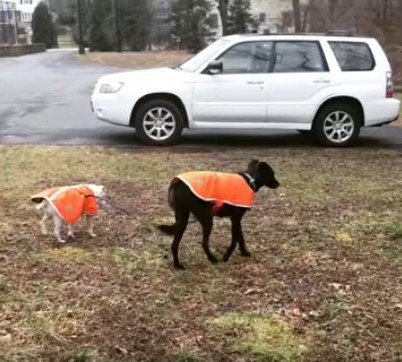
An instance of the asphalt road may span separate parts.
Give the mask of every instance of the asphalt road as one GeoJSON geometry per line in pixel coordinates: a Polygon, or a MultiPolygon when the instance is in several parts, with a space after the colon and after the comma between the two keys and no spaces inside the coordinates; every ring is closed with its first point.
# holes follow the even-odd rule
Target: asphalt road
{"type": "MultiPolygon", "coordinates": [[[[50,52],[15,58],[0,58],[0,144],[43,144],[76,145],[88,144],[122,146],[139,146],[140,144],[133,130],[122,127],[114,126],[98,121],[92,113],[89,103],[91,93],[96,81],[101,75],[122,70],[121,68],[81,62],[72,57],[72,51],[50,51],[50,52]]],[[[258,145],[268,147],[307,147],[314,145],[309,139],[295,132],[287,131],[230,131],[226,132],[209,130],[201,131],[185,131],[182,142],[176,147],[199,146],[203,147],[236,145],[248,147],[258,145]]],[[[402,150],[402,128],[391,126],[363,130],[359,146],[364,147],[396,148],[402,150]]]]}

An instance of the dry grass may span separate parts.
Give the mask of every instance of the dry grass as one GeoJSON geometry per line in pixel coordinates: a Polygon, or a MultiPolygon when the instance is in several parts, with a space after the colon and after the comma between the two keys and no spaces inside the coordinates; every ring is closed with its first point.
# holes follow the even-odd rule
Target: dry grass
{"type": "Polygon", "coordinates": [[[136,69],[142,69],[172,66],[178,65],[188,59],[193,55],[185,51],[146,51],[144,52],[125,52],[121,53],[111,52],[98,52],[88,53],[84,56],[79,56],[79,59],[87,61],[96,62],[110,65],[136,69]]]}
{"type": "MultiPolygon", "coordinates": [[[[394,151],[351,149],[346,150],[249,148],[235,149],[218,148],[190,153],[184,149],[136,151],[95,148],[73,148],[8,146],[0,148],[0,166],[3,171],[0,181],[0,316],[0,361],[347,361],[397,361],[401,359],[402,307],[401,303],[402,247],[402,155],[394,151]],[[198,225],[190,225],[181,247],[181,258],[189,267],[182,273],[171,268],[170,239],[155,232],[154,223],[171,219],[171,213],[166,204],[166,193],[169,181],[177,173],[190,169],[240,170],[253,157],[271,162],[283,187],[276,191],[261,191],[254,207],[244,221],[244,230],[253,257],[245,260],[236,253],[228,264],[210,265],[199,246],[200,232],[198,225]],[[30,195],[46,187],[85,181],[106,184],[114,202],[133,213],[129,216],[106,209],[100,216],[95,229],[98,237],[92,240],[87,237],[83,226],[77,226],[76,241],[60,247],[54,244],[51,237],[41,237],[37,223],[39,217],[28,199],[30,195]]],[[[221,255],[229,242],[229,225],[227,221],[217,220],[211,244],[217,255],[221,255]]]]}

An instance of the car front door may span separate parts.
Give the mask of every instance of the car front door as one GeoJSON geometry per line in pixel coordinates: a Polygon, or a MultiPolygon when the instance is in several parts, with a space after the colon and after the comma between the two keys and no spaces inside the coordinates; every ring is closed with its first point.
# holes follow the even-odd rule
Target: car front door
{"type": "Polygon", "coordinates": [[[272,48],[272,42],[262,41],[252,41],[236,44],[214,60],[222,61],[223,67],[222,72],[214,75],[203,72],[195,83],[193,89],[193,120],[197,123],[242,122],[266,122],[267,118],[266,80],[272,48]]]}
{"type": "Polygon", "coordinates": [[[274,44],[274,54],[269,76],[267,83],[267,97],[268,101],[267,114],[269,123],[305,123],[309,123],[317,107],[316,95],[325,88],[329,87],[333,84],[334,80],[329,71],[320,43],[317,41],[292,41],[276,41],[274,44]]]}

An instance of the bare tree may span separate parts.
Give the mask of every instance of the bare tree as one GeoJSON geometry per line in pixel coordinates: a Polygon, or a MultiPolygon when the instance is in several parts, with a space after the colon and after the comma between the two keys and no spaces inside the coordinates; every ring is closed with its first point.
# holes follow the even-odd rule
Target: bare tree
{"type": "Polygon", "coordinates": [[[302,32],[302,24],[301,17],[302,17],[300,4],[300,0],[292,0],[293,10],[293,18],[294,22],[295,32],[299,33],[302,32]]]}
{"type": "Polygon", "coordinates": [[[228,22],[229,4],[229,0],[217,0],[218,4],[218,8],[220,15],[222,23],[223,33],[223,35],[226,35],[228,31],[228,22]]]}

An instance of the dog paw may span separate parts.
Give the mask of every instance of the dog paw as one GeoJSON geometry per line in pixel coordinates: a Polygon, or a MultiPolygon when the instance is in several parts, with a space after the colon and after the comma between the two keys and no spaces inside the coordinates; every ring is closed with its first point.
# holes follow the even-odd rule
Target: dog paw
{"type": "Polygon", "coordinates": [[[241,256],[246,257],[251,257],[251,253],[247,251],[242,251],[241,254],[241,256]]]}
{"type": "Polygon", "coordinates": [[[57,242],[62,244],[66,243],[66,240],[60,239],[58,239],[57,242]]]}
{"type": "Polygon", "coordinates": [[[67,237],[70,238],[74,240],[75,239],[75,235],[72,233],[68,233],[67,237]]]}
{"type": "Polygon", "coordinates": [[[90,237],[94,238],[98,236],[94,233],[92,232],[90,232],[88,233],[90,237]]]}
{"type": "Polygon", "coordinates": [[[209,261],[214,264],[218,263],[219,261],[220,260],[213,256],[210,256],[209,258],[208,256],[209,261]]]}
{"type": "Polygon", "coordinates": [[[175,264],[174,267],[175,269],[180,270],[186,270],[186,268],[181,264],[175,264]]]}

